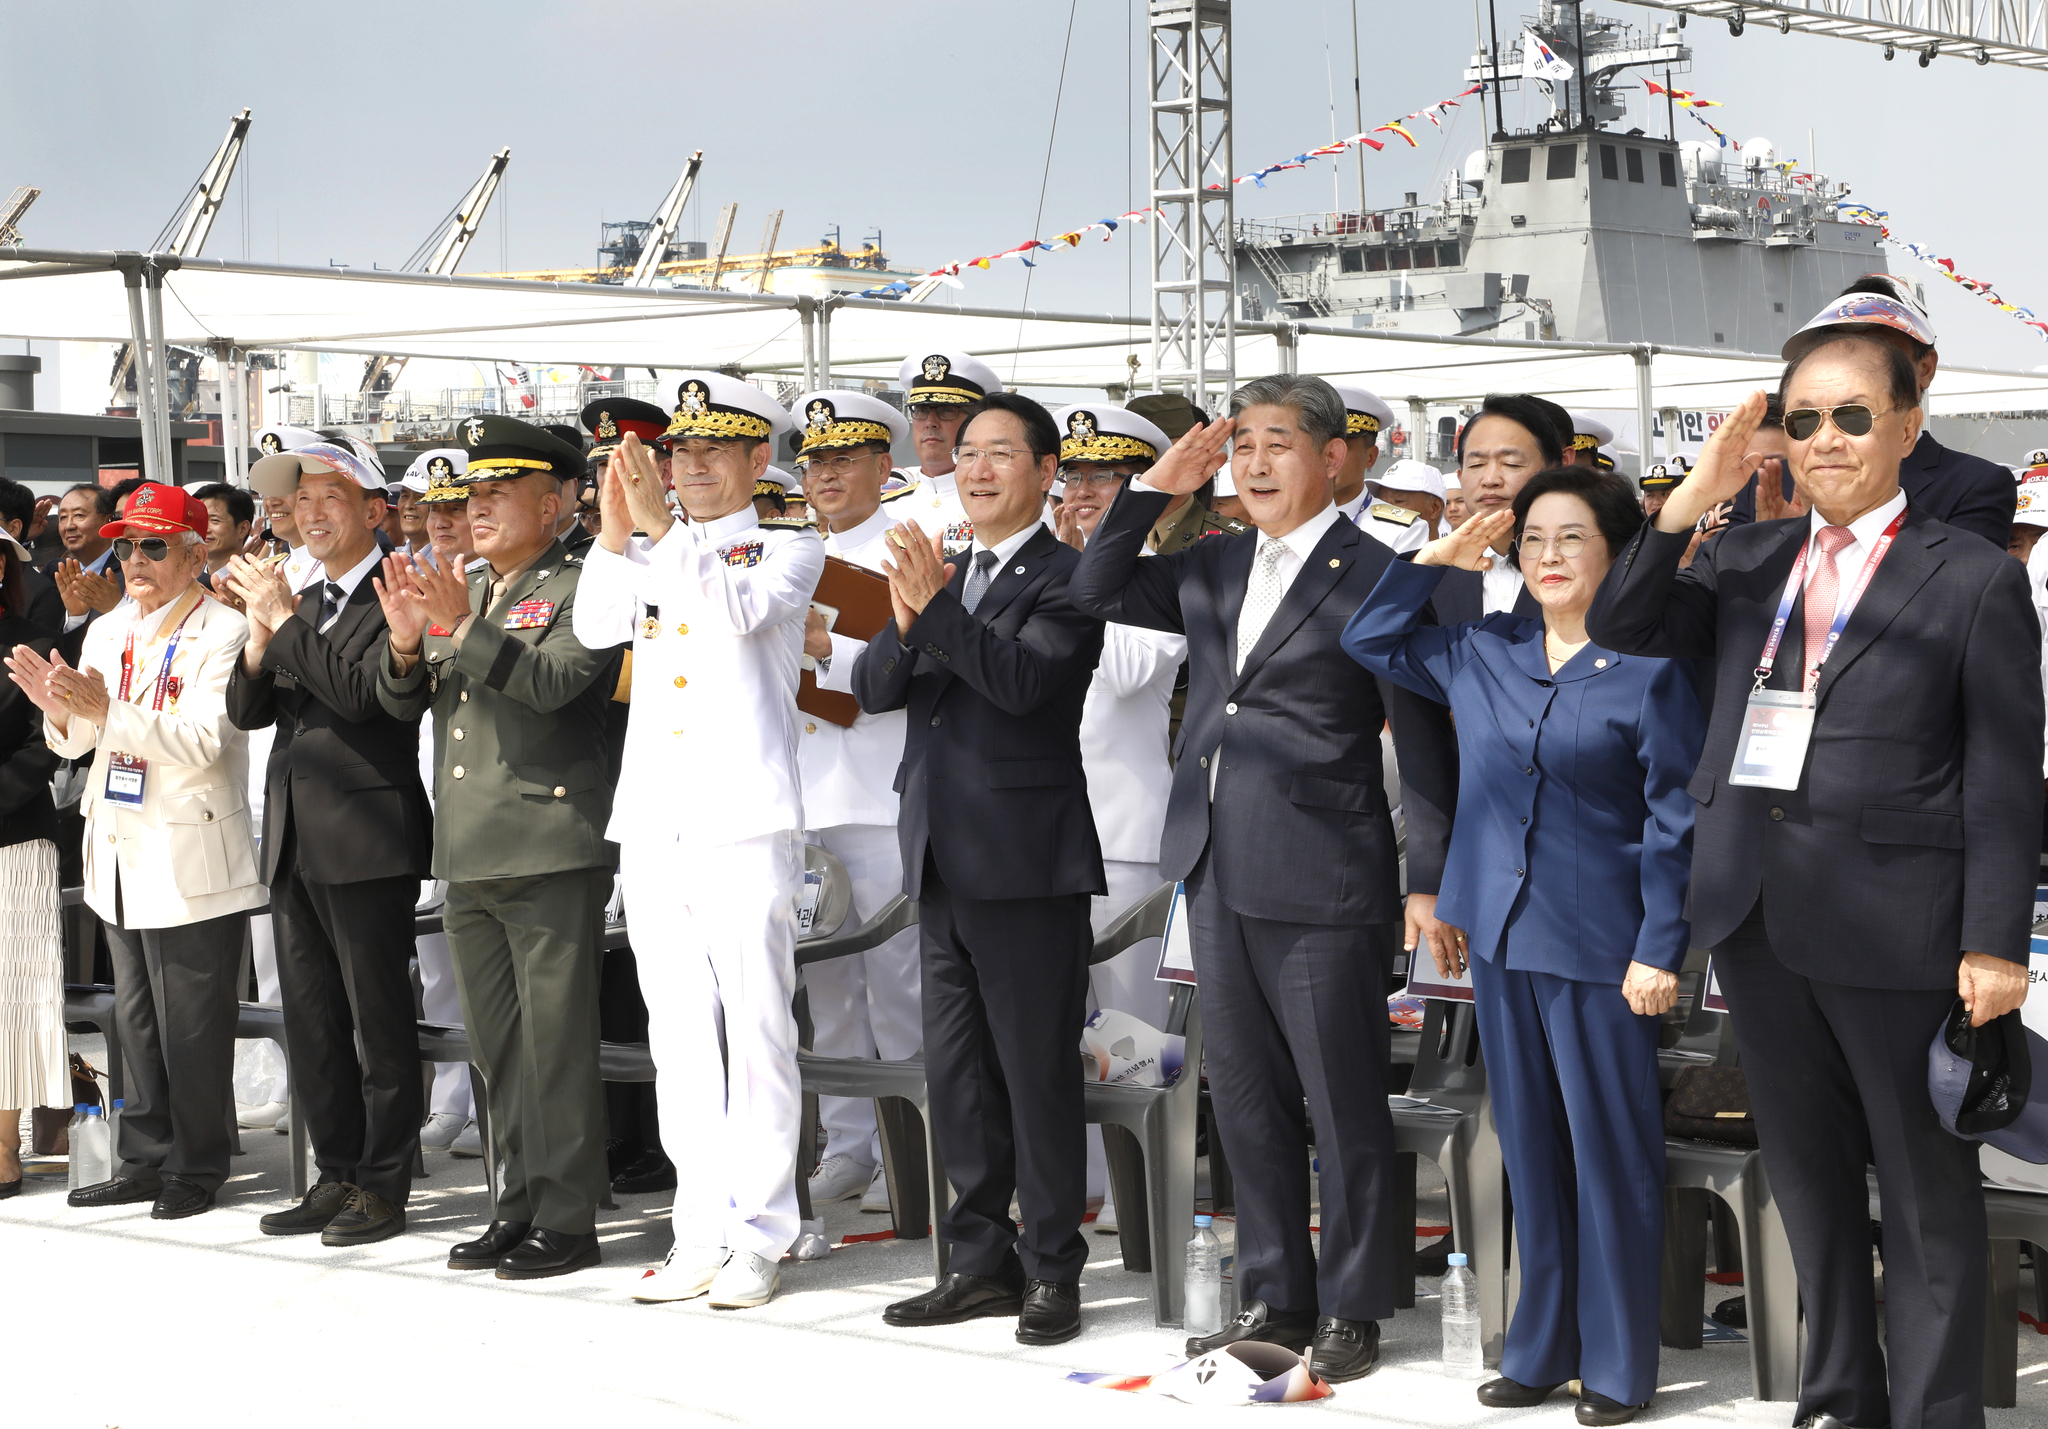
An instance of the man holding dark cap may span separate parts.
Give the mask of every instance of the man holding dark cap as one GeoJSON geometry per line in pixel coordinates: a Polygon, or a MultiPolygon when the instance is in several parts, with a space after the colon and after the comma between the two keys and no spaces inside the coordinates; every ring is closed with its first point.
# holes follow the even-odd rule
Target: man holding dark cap
{"type": "Polygon", "coordinates": [[[71,1192],[70,1205],[95,1208],[151,1201],[155,1219],[180,1219],[209,1210],[229,1168],[236,985],[247,911],[264,903],[245,806],[246,738],[228,718],[224,689],[249,630],[242,616],[199,590],[209,518],[204,503],[177,487],[146,482],[129,495],[117,520],[101,528],[122,564],[129,600],[89,626],[78,668],[17,645],[7,663],[12,678],[44,712],[44,737],[64,759],[95,753],[83,800],[85,900],[103,922],[116,975],[116,1027],[126,1073],[126,1100],[113,1179],[71,1192]]]}
{"type": "Polygon", "coordinates": [[[606,1188],[603,1097],[598,1065],[597,978],[612,863],[602,837],[611,804],[603,750],[612,651],[591,651],[576,638],[571,620],[582,563],[555,540],[564,477],[582,470],[582,450],[516,418],[480,414],[456,423],[455,438],[467,457],[468,512],[474,549],[487,563],[466,572],[387,560],[377,588],[391,630],[377,685],[383,708],[401,720],[435,712],[436,763],[433,874],[449,882],[443,925],[454,957],[464,1019],[488,1093],[500,1191],[484,1236],[451,1248],[450,1269],[493,1269],[504,1280],[559,1275],[599,1263],[594,1211],[606,1188]]]}
{"type": "Polygon", "coordinates": [[[219,578],[241,601],[251,633],[227,685],[228,714],[240,729],[275,728],[267,769],[262,860],[270,901],[288,1048],[320,1177],[297,1206],[261,1218],[265,1235],[316,1234],[329,1246],[365,1244],[403,1232],[421,1117],[421,1087],[410,960],[418,883],[428,872],[431,817],[418,771],[418,722],[391,716],[377,699],[377,665],[388,628],[370,578],[383,557],[376,536],[386,511],[382,470],[369,470],[348,449],[319,444],[259,459],[249,477],[259,496],[292,498],[294,523],[322,567],[321,578],[297,598],[276,566],[236,555],[219,578]]]}

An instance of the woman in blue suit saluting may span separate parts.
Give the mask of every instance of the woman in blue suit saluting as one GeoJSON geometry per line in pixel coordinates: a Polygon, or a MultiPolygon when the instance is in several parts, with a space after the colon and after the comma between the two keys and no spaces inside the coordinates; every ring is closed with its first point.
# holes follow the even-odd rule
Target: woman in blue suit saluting
{"type": "Polygon", "coordinates": [[[1457,932],[1432,952],[1442,975],[1460,976],[1469,964],[1494,1110],[1512,1193],[1523,1286],[1497,1378],[1478,1387],[1479,1401],[1493,1407],[1530,1407],[1572,1378],[1583,1381],[1576,1419],[1587,1426],[1625,1423],[1650,1401],[1656,1382],[1665,1153],[1656,1055],[1660,1014],[1673,1005],[1690,930],[1683,914],[1695,810],[1686,788],[1699,756],[1706,722],[1686,663],[1619,655],[1590,643],[1583,618],[1613,558],[1643,520],[1633,492],[1616,476],[1575,465],[1540,472],[1519,491],[1511,510],[1479,516],[1388,569],[1346,629],[1343,648],[1368,670],[1451,707],[1459,733],[1460,789],[1437,916],[1457,932]],[[1505,613],[1447,628],[1419,623],[1445,568],[1487,569],[1490,548],[1511,530],[1523,577],[1542,607],[1541,620],[1505,613]]]}

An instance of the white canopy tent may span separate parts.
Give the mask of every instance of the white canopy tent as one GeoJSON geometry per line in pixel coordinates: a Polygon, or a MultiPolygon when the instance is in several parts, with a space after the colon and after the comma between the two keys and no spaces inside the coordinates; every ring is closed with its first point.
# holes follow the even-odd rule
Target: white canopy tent
{"type": "MultiPolygon", "coordinates": [[[[156,419],[169,452],[161,353],[166,344],[205,348],[236,367],[249,350],[297,350],[566,365],[717,368],[789,376],[812,388],[834,378],[893,379],[902,359],[942,346],[983,355],[1013,387],[1096,389],[1127,386],[1150,365],[1149,320],[1129,317],[1001,311],[850,297],[829,299],[290,267],[130,253],[22,250],[0,265],[0,337],[137,342],[144,414],[156,419]]],[[[1243,375],[1280,370],[1356,378],[1393,404],[1455,405],[1501,390],[1539,393],[1574,408],[1634,410],[1644,432],[1658,409],[1728,407],[1778,376],[1777,358],[1631,344],[1437,336],[1309,323],[1238,323],[1236,367],[1243,375]]],[[[1943,367],[1928,402],[1932,414],[2048,408],[2048,374],[1943,367]]],[[[238,459],[248,434],[227,432],[238,459]]]]}

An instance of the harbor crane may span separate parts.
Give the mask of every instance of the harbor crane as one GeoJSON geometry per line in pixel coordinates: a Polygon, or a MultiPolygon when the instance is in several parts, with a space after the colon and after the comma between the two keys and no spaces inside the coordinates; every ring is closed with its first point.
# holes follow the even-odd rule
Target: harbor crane
{"type": "MultiPolygon", "coordinates": [[[[483,174],[406,261],[400,271],[442,275],[452,274],[480,229],[482,218],[500,185],[509,161],[510,147],[503,147],[494,155],[483,174]]],[[[390,390],[403,369],[407,359],[380,355],[367,360],[359,392],[365,396],[390,390]]]]}
{"type": "Polygon", "coordinates": [[[702,149],[692,152],[684,170],[656,212],[633,269],[624,281],[624,286],[632,288],[652,287],[691,193],[702,163],[702,149]]]}

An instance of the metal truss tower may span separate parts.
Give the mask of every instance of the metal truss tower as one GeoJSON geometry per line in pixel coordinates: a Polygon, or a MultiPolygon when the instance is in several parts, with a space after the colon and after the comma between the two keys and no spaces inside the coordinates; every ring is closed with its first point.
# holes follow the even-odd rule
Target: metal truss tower
{"type": "Polygon", "coordinates": [[[1206,409],[1226,398],[1235,384],[1234,207],[1231,88],[1230,0],[1150,0],[1152,216],[1152,388],[1180,391],[1206,409]]]}

